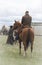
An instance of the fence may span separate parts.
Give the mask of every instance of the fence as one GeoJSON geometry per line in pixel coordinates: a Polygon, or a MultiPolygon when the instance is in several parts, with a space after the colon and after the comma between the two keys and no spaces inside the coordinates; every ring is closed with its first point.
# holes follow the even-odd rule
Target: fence
{"type": "MultiPolygon", "coordinates": [[[[33,22],[32,25],[33,31],[34,29],[34,34],[37,36],[42,36],[42,23],[38,22],[37,24],[37,22],[33,22]]],[[[1,22],[1,24],[2,24],[2,23],[1,22]]]]}
{"type": "Polygon", "coordinates": [[[42,36],[42,23],[38,22],[40,23],[35,22],[37,23],[32,23],[32,26],[34,30],[34,34],[37,36],[42,36]]]}

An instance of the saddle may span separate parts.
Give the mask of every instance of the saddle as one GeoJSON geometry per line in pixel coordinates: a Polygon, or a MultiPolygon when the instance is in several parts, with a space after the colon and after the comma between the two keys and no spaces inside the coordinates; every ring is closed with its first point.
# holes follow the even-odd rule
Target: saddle
{"type": "Polygon", "coordinates": [[[32,28],[32,27],[25,25],[25,27],[22,23],[22,26],[20,28],[20,34],[24,28],[32,28]]]}

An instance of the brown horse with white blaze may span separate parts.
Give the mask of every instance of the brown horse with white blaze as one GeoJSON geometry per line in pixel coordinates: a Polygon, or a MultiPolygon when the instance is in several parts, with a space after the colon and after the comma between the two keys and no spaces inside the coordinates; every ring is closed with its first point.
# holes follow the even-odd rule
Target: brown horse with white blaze
{"type": "Polygon", "coordinates": [[[21,54],[21,42],[23,42],[24,48],[24,55],[26,55],[26,51],[30,43],[31,45],[31,53],[33,49],[34,36],[34,32],[32,28],[26,26],[24,27],[19,21],[15,21],[14,26],[13,24],[13,29],[16,30],[17,34],[18,32],[19,40],[18,38],[19,42],[19,51],[20,49],[19,53],[21,54]]]}

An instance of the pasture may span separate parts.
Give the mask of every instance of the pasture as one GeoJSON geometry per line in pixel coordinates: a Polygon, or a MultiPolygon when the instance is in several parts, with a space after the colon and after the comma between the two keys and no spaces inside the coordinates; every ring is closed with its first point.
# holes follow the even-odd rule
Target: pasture
{"type": "Polygon", "coordinates": [[[22,53],[23,54],[19,55],[19,47],[18,43],[15,45],[16,44],[12,45],[8,45],[6,44],[7,36],[0,36],[0,65],[42,65],[42,36],[35,36],[33,50],[32,55],[31,53],[30,46],[27,51],[27,56],[25,58],[23,55],[24,50],[23,49],[23,45],[22,48],[22,53]]]}

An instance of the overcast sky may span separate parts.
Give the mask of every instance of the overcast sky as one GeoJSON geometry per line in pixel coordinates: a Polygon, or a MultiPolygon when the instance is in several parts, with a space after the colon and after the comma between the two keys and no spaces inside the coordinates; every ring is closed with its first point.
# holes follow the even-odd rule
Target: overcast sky
{"type": "MultiPolygon", "coordinates": [[[[38,21],[42,22],[42,0],[0,0],[0,27],[2,25],[1,22],[6,22],[7,22],[7,26],[8,24],[8,22],[13,22],[15,19],[21,19],[21,15],[22,17],[27,9],[28,10],[30,15],[32,16],[33,20],[34,23],[34,20],[38,20],[38,21]]],[[[5,24],[6,23],[4,23],[4,24],[5,24]]]]}

